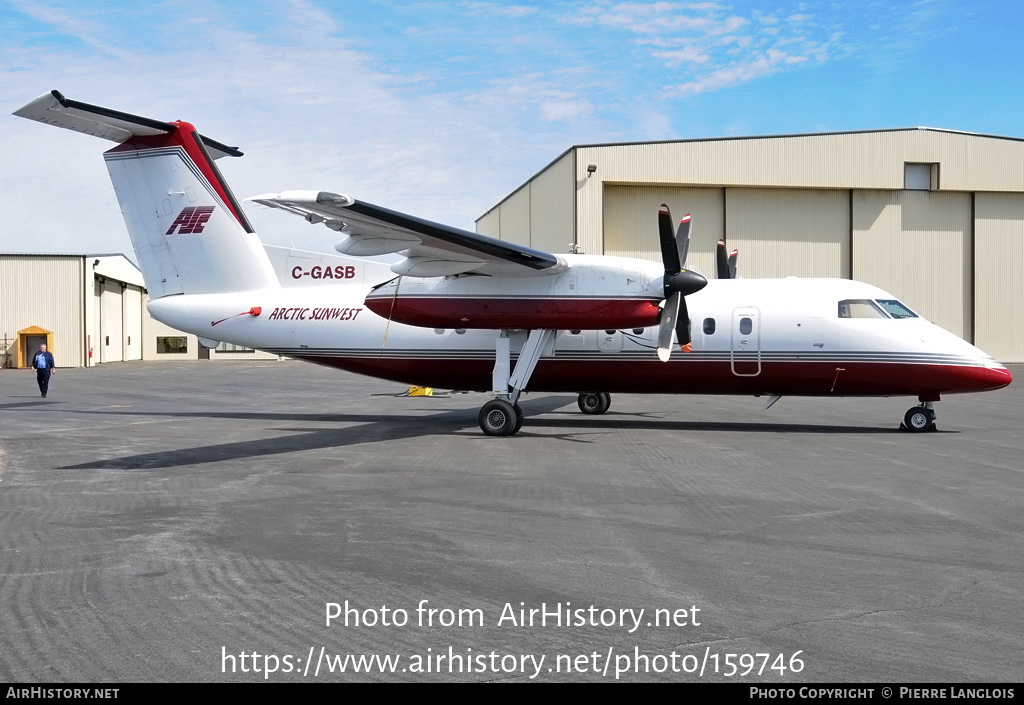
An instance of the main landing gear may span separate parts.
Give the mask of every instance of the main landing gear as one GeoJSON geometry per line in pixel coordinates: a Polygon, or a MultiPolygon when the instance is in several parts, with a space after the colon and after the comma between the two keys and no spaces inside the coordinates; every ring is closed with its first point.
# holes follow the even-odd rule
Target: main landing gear
{"type": "Polygon", "coordinates": [[[479,413],[478,420],[481,428],[486,435],[499,436],[513,435],[521,429],[524,419],[523,411],[518,404],[513,405],[500,398],[496,398],[484,404],[479,413]]]}
{"type": "Polygon", "coordinates": [[[596,415],[605,413],[610,408],[611,402],[611,396],[607,393],[581,393],[578,398],[578,405],[582,413],[590,415],[596,415]]]}
{"type": "Polygon", "coordinates": [[[502,330],[497,338],[495,365],[492,375],[492,387],[497,397],[483,405],[478,416],[478,422],[482,431],[489,436],[510,436],[516,434],[523,425],[524,415],[518,401],[532,374],[540,357],[544,352],[552,353],[556,330],[551,329],[535,329],[530,332],[526,343],[521,351],[514,370],[510,375],[510,330],[502,330]]]}
{"type": "Polygon", "coordinates": [[[923,402],[918,406],[910,408],[906,413],[901,428],[911,432],[924,432],[936,430],[935,424],[936,416],[933,406],[933,402],[923,402]]]}

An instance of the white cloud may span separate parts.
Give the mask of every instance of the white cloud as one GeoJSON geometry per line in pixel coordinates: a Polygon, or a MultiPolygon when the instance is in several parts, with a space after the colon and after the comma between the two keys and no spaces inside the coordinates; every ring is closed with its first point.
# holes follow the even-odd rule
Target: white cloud
{"type": "Polygon", "coordinates": [[[836,49],[838,37],[817,26],[808,12],[790,13],[783,19],[755,8],[745,16],[734,8],[711,3],[685,4],[664,2],[646,3],[631,2],[618,4],[593,3],[564,18],[565,22],[601,27],[625,33],[636,47],[642,48],[678,79],[672,94],[681,96],[712,91],[744,83],[804,64],[811,58],[818,62],[826,61],[836,49]]]}
{"type": "Polygon", "coordinates": [[[709,62],[711,58],[707,52],[702,51],[694,46],[689,45],[680,50],[668,51],[655,51],[651,54],[658,58],[665,59],[668,66],[674,66],[683,63],[690,62],[700,64],[705,64],[709,62]]]}
{"type": "MultiPolygon", "coordinates": [[[[338,37],[345,29],[307,3],[296,0],[282,6],[278,27],[260,36],[216,15],[217,6],[206,7],[207,20],[169,26],[164,37],[174,50],[96,52],[67,47],[39,52],[0,38],[0,47],[16,70],[0,67],[0,94],[6,97],[7,114],[50,88],[58,88],[71,98],[162,120],[186,119],[214,139],[240,146],[246,157],[222,160],[219,165],[238,196],[296,188],[331,190],[472,230],[477,217],[569,144],[564,125],[580,120],[585,125],[594,105],[580,92],[584,83],[570,71],[562,78],[531,76],[492,82],[483,89],[424,93],[418,84],[427,77],[382,71],[375,55],[353,49],[354,42],[338,37]]],[[[121,250],[129,245],[99,152],[111,146],[100,140],[9,117],[7,138],[0,146],[0,163],[5,164],[0,201],[7,216],[0,224],[0,250],[74,251],[121,250]]],[[[324,229],[258,212],[252,217],[264,241],[332,247],[335,235],[324,229]],[[278,233],[262,229],[260,221],[268,222],[278,233]]],[[[70,9],[61,26],[80,25],[70,9]]],[[[112,28],[95,25],[96,36],[113,33],[112,28]]]]}
{"type": "Polygon", "coordinates": [[[805,62],[807,57],[790,55],[775,49],[769,49],[766,53],[751,60],[716,70],[709,74],[669,89],[672,94],[679,96],[688,96],[732,86],[774,73],[786,66],[791,66],[805,62]]]}

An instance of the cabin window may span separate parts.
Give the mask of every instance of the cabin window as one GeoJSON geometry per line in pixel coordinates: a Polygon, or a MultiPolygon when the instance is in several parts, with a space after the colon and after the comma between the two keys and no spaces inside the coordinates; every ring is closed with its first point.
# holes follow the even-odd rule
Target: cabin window
{"type": "Polygon", "coordinates": [[[641,335],[645,332],[643,328],[633,328],[632,331],[635,335],[641,335]]]}
{"type": "Polygon", "coordinates": [[[739,328],[741,335],[749,335],[752,331],[752,319],[748,317],[743,317],[740,321],[739,328]]]}
{"type": "Polygon", "coordinates": [[[877,304],[870,300],[864,299],[849,299],[838,302],[838,318],[888,318],[886,314],[877,304]]]}
{"type": "Polygon", "coordinates": [[[716,322],[714,318],[706,318],[703,322],[703,332],[707,335],[711,335],[715,333],[716,327],[716,322]]]}
{"type": "Polygon", "coordinates": [[[900,302],[896,300],[877,300],[877,303],[893,318],[899,319],[904,318],[917,318],[917,314],[912,311],[900,302]]]}

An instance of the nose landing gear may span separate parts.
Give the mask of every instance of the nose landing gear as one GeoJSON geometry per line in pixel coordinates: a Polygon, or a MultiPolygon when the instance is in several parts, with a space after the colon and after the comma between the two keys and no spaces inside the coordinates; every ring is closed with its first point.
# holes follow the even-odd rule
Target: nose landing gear
{"type": "Polygon", "coordinates": [[[912,407],[906,412],[901,428],[911,432],[926,432],[936,430],[935,424],[936,416],[933,406],[933,402],[923,402],[918,406],[912,407]]]}

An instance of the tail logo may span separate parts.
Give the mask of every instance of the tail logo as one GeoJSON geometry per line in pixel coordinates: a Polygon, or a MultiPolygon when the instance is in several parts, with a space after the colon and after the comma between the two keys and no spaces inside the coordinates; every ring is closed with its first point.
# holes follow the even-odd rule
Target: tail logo
{"type": "Polygon", "coordinates": [[[184,234],[201,233],[216,207],[214,206],[203,206],[199,207],[186,207],[181,211],[165,234],[168,235],[174,234],[176,230],[180,234],[184,234]]]}

